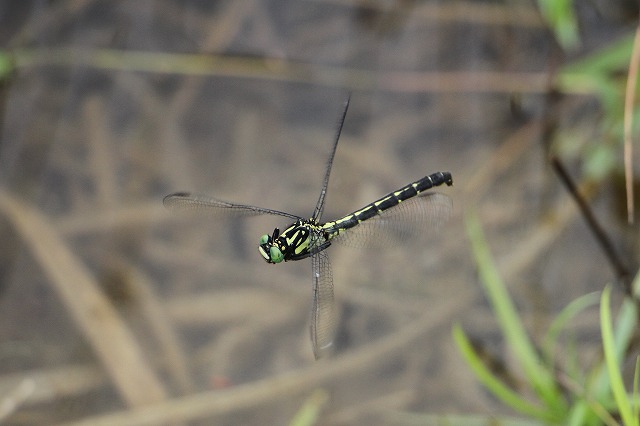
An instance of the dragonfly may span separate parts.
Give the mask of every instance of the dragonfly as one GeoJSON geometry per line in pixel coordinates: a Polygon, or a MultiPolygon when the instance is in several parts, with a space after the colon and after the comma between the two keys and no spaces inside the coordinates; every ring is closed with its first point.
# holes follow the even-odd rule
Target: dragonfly
{"type": "Polygon", "coordinates": [[[262,235],[257,249],[267,263],[274,264],[311,258],[313,296],[311,313],[310,332],[314,356],[318,359],[328,356],[334,351],[334,340],[337,329],[337,313],[334,298],[333,275],[330,260],[325,250],[334,242],[353,247],[385,249],[416,235],[439,228],[449,218],[452,208],[451,198],[443,194],[426,190],[445,184],[450,187],[453,183],[451,172],[437,172],[424,177],[384,196],[377,200],[336,220],[321,222],[332,165],[351,98],[347,97],[340,117],[327,164],[319,197],[311,217],[307,219],[301,216],[267,208],[229,202],[205,195],[189,192],[178,192],[165,196],[162,204],[171,211],[203,213],[207,215],[223,217],[245,217],[267,215],[284,217],[294,221],[281,231],[277,228],[270,234],[262,235]]]}

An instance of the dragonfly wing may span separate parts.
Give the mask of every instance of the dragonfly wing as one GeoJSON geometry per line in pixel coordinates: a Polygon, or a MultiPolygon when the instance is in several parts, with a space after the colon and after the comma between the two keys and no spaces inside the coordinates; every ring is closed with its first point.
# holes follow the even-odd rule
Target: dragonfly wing
{"type": "Polygon", "coordinates": [[[275,215],[282,216],[298,220],[299,217],[291,214],[275,210],[255,206],[232,203],[224,201],[205,195],[195,193],[179,192],[167,196],[163,199],[163,203],[166,208],[172,211],[187,212],[210,216],[231,217],[244,217],[262,215],[275,215]]]}
{"type": "Polygon", "coordinates": [[[328,256],[325,251],[320,251],[312,255],[313,303],[311,315],[311,323],[310,328],[312,344],[315,358],[317,359],[325,357],[329,355],[333,352],[333,343],[335,335],[337,322],[333,288],[333,282],[332,271],[328,256]]]}
{"type": "Polygon", "coordinates": [[[345,230],[332,238],[331,242],[336,242],[350,247],[361,248],[384,248],[398,245],[410,238],[435,231],[447,222],[451,215],[452,209],[452,200],[447,196],[440,193],[431,192],[421,194],[401,202],[395,206],[383,211],[377,215],[361,222],[355,227],[345,230]]]}
{"type": "Polygon", "coordinates": [[[345,101],[343,111],[338,123],[333,145],[331,153],[328,160],[322,187],[312,218],[318,221],[320,220],[324,209],[324,203],[330,176],[331,170],[337,147],[349,106],[351,94],[349,95],[345,101]]]}

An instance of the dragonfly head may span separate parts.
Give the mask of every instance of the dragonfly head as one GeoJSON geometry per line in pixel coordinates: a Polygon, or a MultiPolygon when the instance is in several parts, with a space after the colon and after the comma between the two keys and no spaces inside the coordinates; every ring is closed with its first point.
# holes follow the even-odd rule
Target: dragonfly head
{"type": "Polygon", "coordinates": [[[259,251],[262,256],[266,262],[271,263],[278,263],[283,262],[284,256],[281,250],[275,242],[279,236],[279,229],[275,228],[272,236],[265,234],[260,238],[259,251]]]}

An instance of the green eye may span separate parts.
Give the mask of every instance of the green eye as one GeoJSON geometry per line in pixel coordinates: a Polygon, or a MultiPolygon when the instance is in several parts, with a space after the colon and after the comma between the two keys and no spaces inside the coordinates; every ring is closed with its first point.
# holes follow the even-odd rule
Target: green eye
{"type": "Polygon", "coordinates": [[[260,243],[261,245],[267,243],[269,239],[269,236],[265,234],[266,235],[261,236],[260,241],[260,243]]]}
{"type": "Polygon", "coordinates": [[[281,263],[284,257],[282,253],[279,248],[275,246],[271,246],[270,249],[270,257],[272,262],[275,263],[281,263]]]}

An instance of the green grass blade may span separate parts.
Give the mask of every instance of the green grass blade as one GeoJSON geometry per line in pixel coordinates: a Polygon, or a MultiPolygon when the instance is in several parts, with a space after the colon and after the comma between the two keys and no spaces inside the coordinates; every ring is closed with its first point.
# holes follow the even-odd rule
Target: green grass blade
{"type": "Polygon", "coordinates": [[[573,5],[573,0],[538,0],[539,9],[544,19],[554,33],[559,44],[565,49],[572,49],[578,47],[579,43],[578,24],[573,5]]]}
{"type": "Polygon", "coordinates": [[[568,322],[574,318],[580,312],[591,306],[595,306],[599,300],[599,292],[594,292],[582,296],[574,300],[562,310],[558,316],[554,319],[547,332],[544,339],[543,348],[549,364],[552,364],[553,356],[559,335],[563,329],[567,327],[568,322]]]}
{"type": "Polygon", "coordinates": [[[567,422],[567,426],[599,426],[604,423],[607,426],[619,426],[611,416],[606,411],[602,406],[598,406],[582,398],[574,403],[569,414],[567,422]]]}
{"type": "MultiPolygon", "coordinates": [[[[591,378],[587,383],[582,400],[577,401],[572,409],[574,413],[582,413],[583,416],[576,415],[576,426],[580,426],[584,424],[593,424],[594,415],[607,425],[616,424],[615,421],[611,421],[608,413],[602,411],[601,406],[611,406],[608,401],[612,401],[610,379],[605,360],[602,363],[593,368],[590,374],[591,378]],[[591,410],[586,410],[588,406],[591,410]]],[[[630,344],[637,322],[637,316],[635,304],[629,300],[625,300],[622,305],[618,313],[616,326],[613,331],[613,335],[615,343],[614,354],[617,363],[620,364],[626,348],[630,344]]]]}
{"type": "Polygon", "coordinates": [[[490,371],[474,350],[472,345],[468,338],[460,326],[456,324],[453,328],[452,335],[463,357],[481,383],[506,405],[523,414],[545,421],[550,421],[554,420],[554,416],[547,410],[537,406],[526,400],[507,386],[490,371]]]}
{"type": "Polygon", "coordinates": [[[608,285],[603,292],[601,301],[600,314],[603,345],[606,365],[612,392],[619,410],[619,414],[624,424],[628,426],[635,426],[638,424],[633,421],[633,415],[630,404],[629,397],[626,392],[621,374],[621,368],[617,353],[620,348],[616,346],[612,324],[610,305],[610,296],[611,290],[608,285]]]}
{"type": "Polygon", "coordinates": [[[322,407],[325,405],[329,398],[328,393],[323,389],[316,389],[305,401],[303,405],[296,414],[289,424],[289,426],[312,426],[317,424],[322,407]]]}
{"type": "Polygon", "coordinates": [[[634,41],[634,37],[633,33],[629,33],[618,40],[607,44],[602,48],[584,58],[571,63],[565,66],[561,69],[561,73],[576,74],[594,74],[611,73],[626,69],[628,66],[634,41]]]}
{"type": "Polygon", "coordinates": [[[639,401],[638,386],[640,375],[640,355],[636,359],[636,363],[634,375],[633,390],[633,416],[635,419],[637,424],[640,424],[640,404],[637,402],[639,401]]]}
{"type": "Polygon", "coordinates": [[[551,371],[545,368],[534,347],[528,338],[524,327],[507,292],[504,284],[495,266],[488,247],[485,241],[479,221],[474,214],[468,214],[465,219],[466,228],[485,292],[490,301],[499,324],[506,339],[521,364],[528,381],[535,392],[555,414],[560,419],[567,413],[567,406],[555,382],[551,371]]]}
{"type": "Polygon", "coordinates": [[[13,56],[9,51],[0,50],[0,82],[4,80],[9,78],[13,72],[15,67],[13,56]]]}

